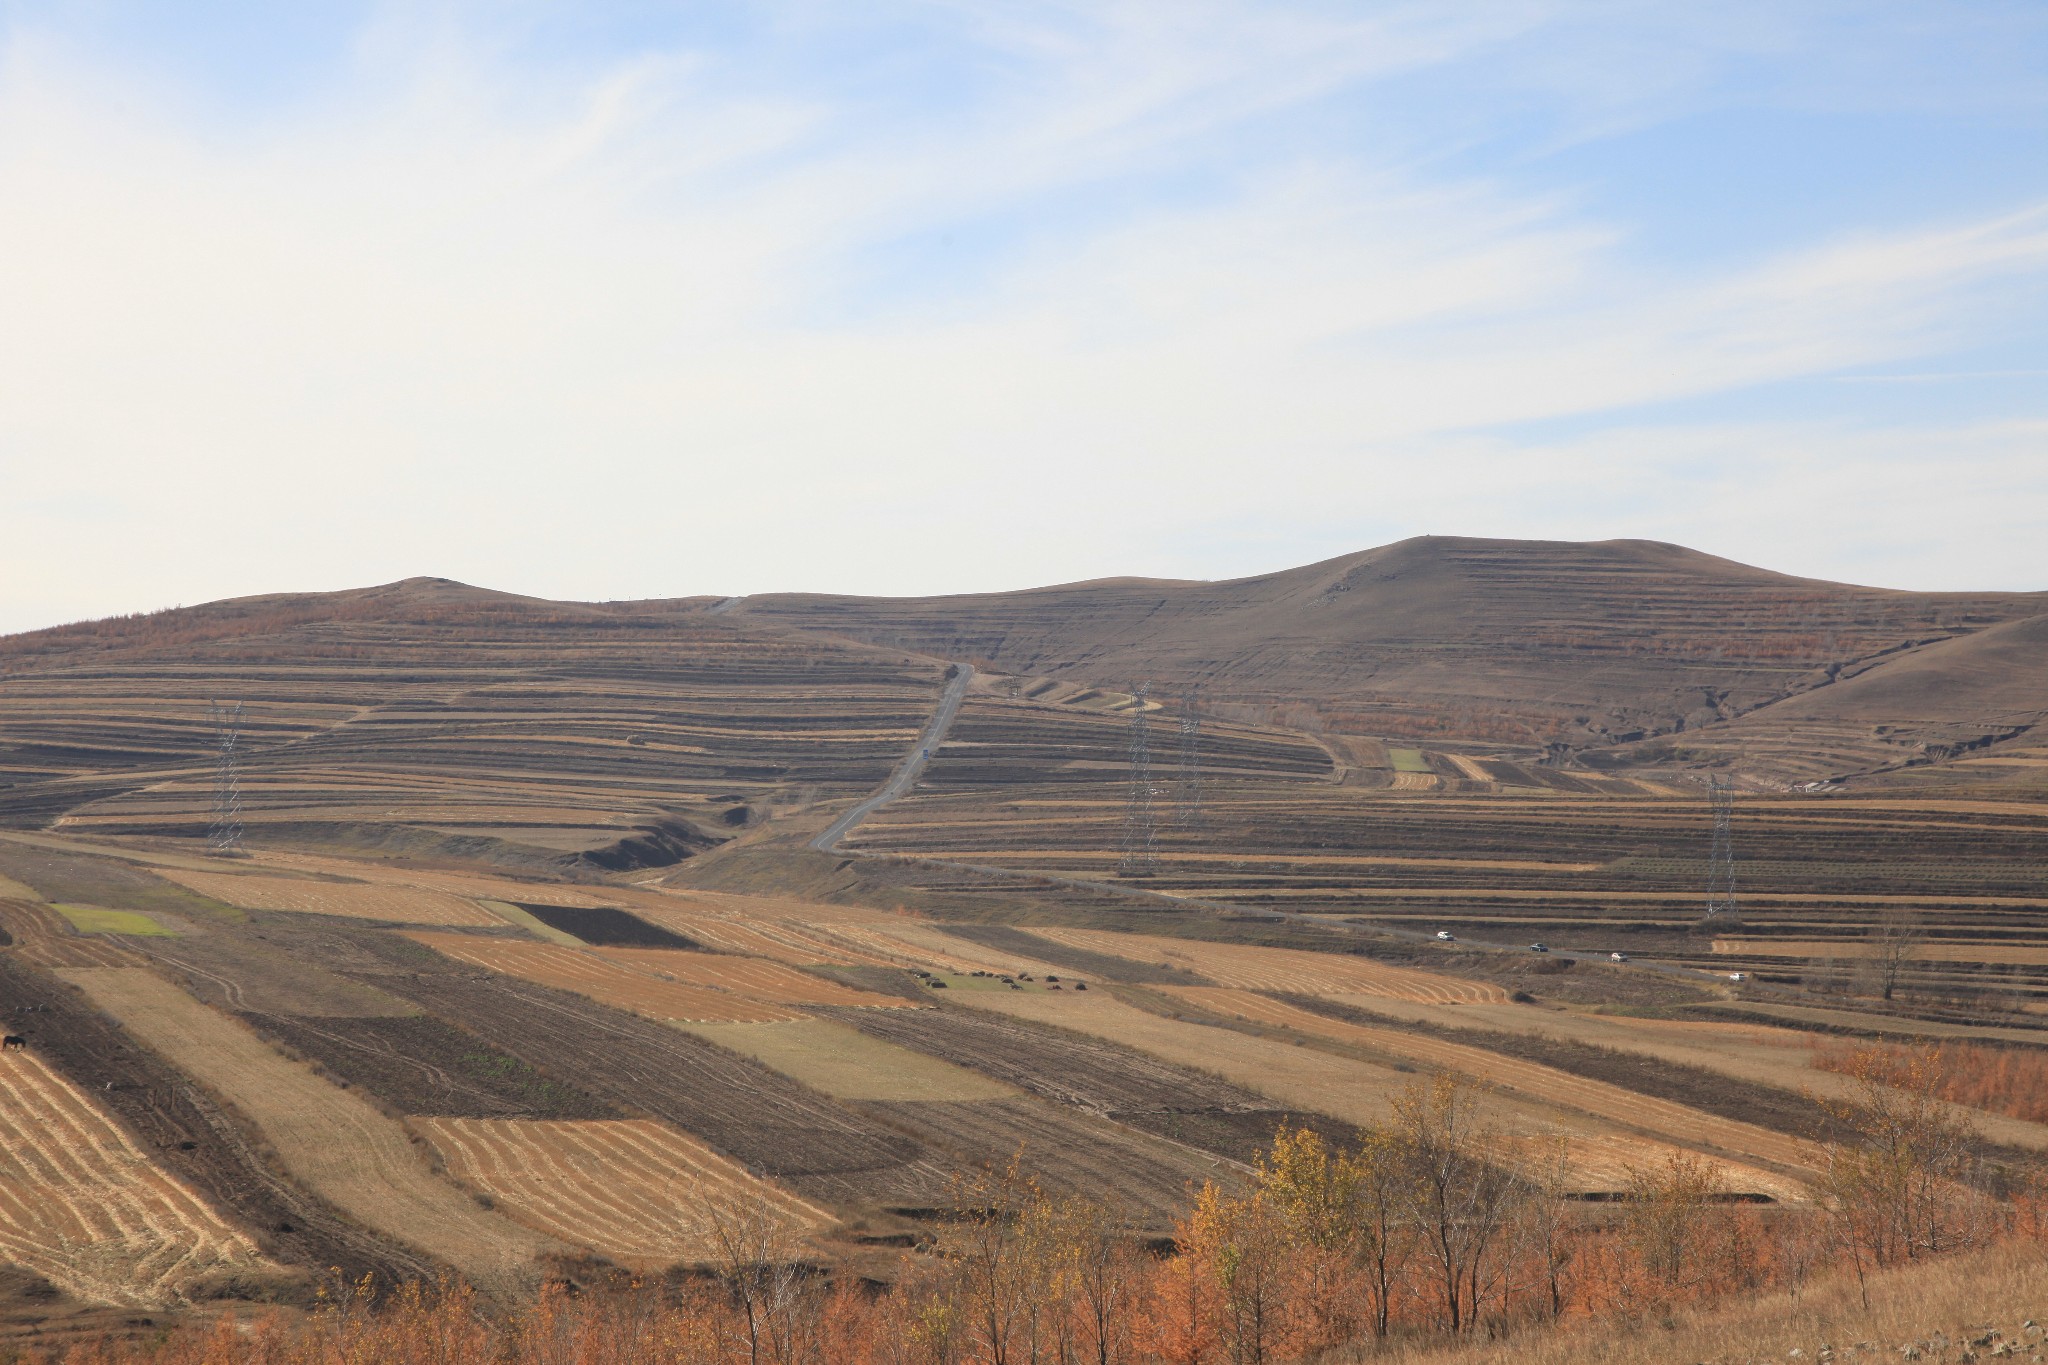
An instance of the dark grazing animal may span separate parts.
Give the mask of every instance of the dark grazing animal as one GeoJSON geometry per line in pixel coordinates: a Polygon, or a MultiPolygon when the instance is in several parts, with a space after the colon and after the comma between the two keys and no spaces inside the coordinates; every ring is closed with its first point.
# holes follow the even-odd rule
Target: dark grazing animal
{"type": "Polygon", "coordinates": [[[26,1045],[25,1037],[9,1034],[4,1036],[4,1040],[0,1040],[0,1050],[23,1050],[26,1045]]]}

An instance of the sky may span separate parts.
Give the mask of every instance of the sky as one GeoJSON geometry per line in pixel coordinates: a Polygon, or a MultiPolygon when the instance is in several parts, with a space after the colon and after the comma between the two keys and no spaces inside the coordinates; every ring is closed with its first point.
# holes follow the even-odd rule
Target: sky
{"type": "Polygon", "coordinates": [[[2048,589],[2048,7],[2037,0],[1302,0],[495,0],[494,4],[235,0],[0,0],[0,632],[259,592],[335,589],[428,574],[539,596],[593,600],[797,590],[897,594],[990,590],[1125,574],[1217,579],[1279,569],[1421,534],[1672,541],[1786,572],[1907,589],[2048,589]]]}

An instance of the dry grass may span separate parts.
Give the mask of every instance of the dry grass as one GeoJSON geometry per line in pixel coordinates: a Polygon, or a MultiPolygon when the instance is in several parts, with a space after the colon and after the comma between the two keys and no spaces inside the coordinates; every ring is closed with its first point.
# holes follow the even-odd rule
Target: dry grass
{"type": "Polygon", "coordinates": [[[454,1178],[489,1195],[503,1211],[547,1235],[629,1265],[651,1268],[713,1256],[713,1216],[719,1208],[767,1209],[792,1230],[812,1231],[833,1221],[827,1212],[750,1173],[693,1138],[651,1120],[559,1121],[422,1118],[411,1121],[437,1148],[454,1178]]]}
{"type": "Polygon", "coordinates": [[[159,1168],[84,1093],[29,1052],[0,1055],[0,1258],[34,1270],[74,1297],[97,1303],[163,1305],[203,1276],[274,1270],[247,1236],[229,1226],[189,1188],[159,1168]]]}
{"type": "Polygon", "coordinates": [[[1018,1092],[1008,1085],[960,1066],[918,1053],[832,1020],[808,1019],[768,1024],[694,1024],[685,1026],[690,1033],[752,1058],[812,1088],[839,1099],[859,1101],[966,1101],[1015,1097],[1018,1092]]]}
{"type": "Polygon", "coordinates": [[[1931,1362],[1960,1362],[1986,1357],[2002,1340],[2022,1344],[2009,1358],[2022,1361],[2044,1353],[2042,1330],[2025,1328],[2027,1320],[2048,1318],[2048,1264],[2039,1245],[2024,1244],[1881,1272],[1870,1277],[1867,1308],[1854,1279],[1836,1276],[1801,1293],[1775,1292],[1751,1301],[1665,1314],[1646,1304],[1641,1322],[1630,1325],[1604,1320],[1554,1332],[1530,1332],[1499,1343],[1415,1348],[1379,1358],[1415,1365],[1729,1365],[1793,1361],[1915,1359],[1931,1362]],[[1994,1328],[2000,1337],[1975,1347],[1967,1343],[1994,1328]]]}

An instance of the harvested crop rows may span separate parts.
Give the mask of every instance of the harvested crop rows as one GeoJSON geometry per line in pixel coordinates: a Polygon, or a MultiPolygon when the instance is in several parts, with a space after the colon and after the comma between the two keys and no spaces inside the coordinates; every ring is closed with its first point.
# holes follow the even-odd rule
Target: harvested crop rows
{"type": "Polygon", "coordinates": [[[165,1303],[207,1275],[270,1269],[248,1237],[229,1226],[190,1189],[161,1170],[74,1086],[32,1054],[10,1053],[0,1060],[0,1258],[32,1269],[72,1295],[90,1301],[141,1305],[165,1303]]]}
{"type": "Polygon", "coordinates": [[[899,965],[889,958],[829,940],[823,932],[793,924],[770,921],[743,921],[674,910],[640,909],[637,914],[720,951],[764,958],[799,966],[824,965],[899,965]]]}
{"type": "Polygon", "coordinates": [[[412,887],[333,882],[287,877],[199,872],[164,867],[159,874],[206,896],[246,909],[301,912],[398,923],[480,927],[499,925],[502,921],[468,900],[448,892],[412,887]]]}
{"type": "Polygon", "coordinates": [[[399,1126],[358,1096],[332,1085],[284,1057],[243,1025],[202,1004],[145,969],[87,969],[60,973],[128,1031],[195,1079],[229,1099],[256,1125],[292,1174],[316,1194],[364,1224],[440,1258],[482,1283],[502,1283],[546,1247],[534,1234],[484,1210],[429,1173],[399,1126]]]}
{"type": "Polygon", "coordinates": [[[1440,1004],[1507,1003],[1509,993],[1500,986],[1377,963],[1363,957],[1081,929],[1035,928],[1031,932],[1057,942],[1088,950],[1190,970],[1218,984],[1250,990],[1270,990],[1314,995],[1355,994],[1440,1004]]]}
{"type": "Polygon", "coordinates": [[[915,1007],[914,1002],[833,983],[783,964],[751,958],[683,952],[662,949],[608,948],[593,950],[607,960],[708,989],[732,993],[775,1004],[835,1006],[894,1009],[915,1007]]]}
{"type": "Polygon", "coordinates": [[[405,936],[454,960],[542,985],[579,993],[597,1002],[663,1020],[758,1022],[800,1018],[801,1014],[729,993],[664,979],[589,951],[530,941],[412,932],[405,936]]]}
{"type": "Polygon", "coordinates": [[[0,899],[0,927],[13,941],[8,950],[27,962],[45,968],[133,966],[140,960],[132,950],[100,936],[80,935],[46,904],[26,899],[0,899]]]}
{"type": "Polygon", "coordinates": [[[500,1207],[549,1236],[626,1263],[653,1266],[710,1258],[716,1253],[715,1222],[721,1217],[740,1222],[765,1217],[789,1236],[800,1236],[831,1223],[830,1215],[667,1126],[644,1120],[580,1122],[427,1118],[413,1121],[442,1154],[448,1170],[458,1180],[489,1195],[500,1207]]]}

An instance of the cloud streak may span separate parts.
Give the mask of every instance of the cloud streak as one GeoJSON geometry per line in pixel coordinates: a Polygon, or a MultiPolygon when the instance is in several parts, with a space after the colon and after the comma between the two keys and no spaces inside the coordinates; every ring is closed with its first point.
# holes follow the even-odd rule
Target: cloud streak
{"type": "MultiPolygon", "coordinates": [[[[53,32],[16,27],[0,59],[0,463],[13,509],[0,555],[0,629],[224,594],[440,574],[546,595],[604,597],[775,590],[954,591],[1118,572],[1239,572],[1419,531],[1668,536],[1762,558],[1834,499],[1875,527],[1901,518],[1851,485],[1906,494],[1901,441],[1998,482],[2008,509],[2048,510],[2048,488],[2014,459],[2039,428],[1978,421],[1881,434],[1833,411],[1773,425],[1659,422],[1656,405],[1939,355],[2023,329],[2048,269],[2048,213],[2040,204],[1881,231],[1857,225],[1732,266],[1650,272],[1627,255],[1629,226],[1581,210],[1568,189],[1431,162],[1426,116],[1402,113],[1401,90],[1492,66],[1585,16],[1576,6],[1290,6],[1208,3],[902,5],[883,39],[797,4],[745,42],[637,46],[552,64],[476,28],[388,12],[365,25],[312,99],[226,117],[53,32]],[[936,94],[808,73],[861,43],[928,54],[897,75],[913,86],[967,73],[936,94]],[[1710,451],[1731,452],[1777,503],[1768,518],[1683,476],[1710,451]],[[1521,427],[1566,419],[1609,423],[1615,432],[1541,437],[1521,427]]],[[[1806,556],[1889,579],[1942,567],[1919,550],[1888,559],[1860,534],[1806,556]]],[[[1975,539],[1970,571],[2010,581],[2025,537],[2011,527],[1975,539]]]]}

